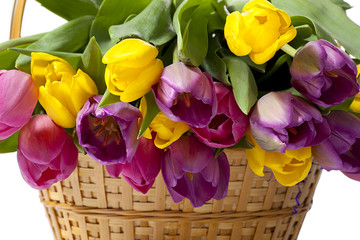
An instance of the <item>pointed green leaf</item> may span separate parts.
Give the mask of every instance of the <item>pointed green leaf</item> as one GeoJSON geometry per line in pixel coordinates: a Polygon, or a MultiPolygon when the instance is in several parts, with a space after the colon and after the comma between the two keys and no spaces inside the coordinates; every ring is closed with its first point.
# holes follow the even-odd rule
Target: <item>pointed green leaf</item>
{"type": "MultiPolygon", "coordinates": [[[[10,48],[9,50],[23,54],[23,56],[28,56],[30,57],[32,52],[41,52],[50,54],[54,56],[56,56],[63,59],[69,63],[74,69],[78,69],[78,65],[81,58],[82,54],[78,53],[73,53],[54,51],[48,51],[36,50],[27,48],[21,49],[23,48],[10,48]]],[[[30,73],[30,62],[29,65],[29,72],[27,73],[30,73]]]]}
{"type": "Polygon", "coordinates": [[[0,153],[4,153],[15,152],[17,150],[18,144],[18,139],[19,131],[18,131],[12,135],[8,138],[4,140],[0,140],[0,153]]]}
{"type": "Polygon", "coordinates": [[[330,0],[333,2],[337,5],[344,9],[345,10],[347,10],[353,7],[348,3],[342,0],[330,0]]]}
{"type": "Polygon", "coordinates": [[[112,94],[107,90],[106,90],[98,106],[98,108],[102,108],[110,105],[117,102],[120,102],[120,97],[112,94]]]}
{"type": "MultiPolygon", "coordinates": [[[[210,16],[213,22],[214,18],[212,15],[219,14],[216,10],[220,7],[215,6],[223,3],[215,0],[188,0],[183,2],[177,9],[174,15],[173,22],[174,28],[177,35],[177,42],[180,60],[190,65],[199,66],[206,57],[208,48],[208,24],[210,16]]],[[[220,14],[216,21],[224,21],[222,18],[223,13],[220,14]]],[[[212,28],[216,28],[215,26],[222,24],[212,22],[212,28]]]]}
{"type": "Polygon", "coordinates": [[[46,34],[47,33],[42,33],[38,34],[25,37],[19,38],[14,39],[0,43],[0,51],[2,51],[12,47],[15,47],[21,45],[29,44],[34,42],[38,40],[46,34]]]}
{"type": "MultiPolygon", "coordinates": [[[[41,38],[37,41],[29,45],[27,48],[33,50],[39,50],[43,52],[48,51],[74,52],[84,47],[88,43],[89,39],[89,32],[91,24],[94,18],[93,16],[85,16],[73,20],[48,33],[41,38]]],[[[28,73],[30,73],[30,67],[31,57],[24,55],[20,55],[16,62],[16,66],[18,69],[28,73]]]]}
{"type": "MultiPolygon", "coordinates": [[[[0,52],[0,69],[7,69],[5,70],[15,69],[15,63],[20,53],[19,52],[15,52],[8,49],[7,49],[0,52]]],[[[17,48],[25,48],[30,44],[27,44],[23,45],[17,46],[17,48]]]]}
{"type": "Polygon", "coordinates": [[[124,0],[104,0],[91,27],[90,37],[94,35],[104,55],[115,43],[111,41],[110,36],[108,31],[111,26],[124,23],[128,16],[133,14],[137,14],[143,10],[152,0],[138,0],[134,1],[124,0]]]}
{"type": "Polygon", "coordinates": [[[237,11],[241,12],[243,7],[246,3],[250,1],[251,0],[225,0],[226,4],[227,7],[230,12],[237,11]]]}
{"type": "Polygon", "coordinates": [[[81,57],[80,65],[80,69],[81,69],[91,77],[94,81],[95,82],[99,92],[101,95],[105,92],[106,88],[105,79],[104,81],[105,70],[105,66],[102,62],[102,60],[103,54],[102,56],[101,50],[94,37],[93,36],[90,40],[81,57]]]}
{"type": "Polygon", "coordinates": [[[229,78],[227,73],[227,69],[226,65],[220,56],[217,54],[218,50],[222,48],[221,44],[219,43],[220,39],[217,37],[213,37],[209,39],[209,48],[206,57],[202,63],[201,66],[203,67],[204,71],[210,73],[211,76],[227,85],[230,85],[229,78]]]}
{"type": "Polygon", "coordinates": [[[232,149],[235,148],[247,149],[251,149],[255,146],[251,145],[251,143],[247,141],[246,136],[245,136],[241,138],[239,142],[234,145],[228,148],[232,149]]]}
{"type": "Polygon", "coordinates": [[[249,67],[241,58],[237,57],[228,56],[223,58],[223,59],[227,66],[229,74],[233,89],[234,96],[237,103],[239,107],[245,114],[249,113],[252,106],[256,103],[258,94],[256,82],[254,77],[249,67]]]}
{"type": "Polygon", "coordinates": [[[138,137],[139,139],[149,126],[152,121],[155,117],[160,111],[155,101],[152,91],[151,91],[145,95],[145,97],[147,105],[147,109],[146,114],[144,118],[141,126],[139,132],[138,137]]]}
{"type": "Polygon", "coordinates": [[[360,48],[357,46],[360,46],[360,27],[352,21],[348,17],[343,9],[330,0],[321,0],[316,1],[312,0],[272,0],[272,3],[277,7],[287,12],[291,16],[299,15],[307,17],[324,29],[340,43],[349,53],[358,58],[360,58],[360,48]]]}
{"type": "Polygon", "coordinates": [[[44,7],[61,17],[69,21],[70,20],[83,16],[90,15],[96,15],[98,10],[98,6],[95,5],[95,2],[87,0],[35,0],[38,2],[44,7]]]}
{"type": "Polygon", "coordinates": [[[144,10],[135,17],[129,21],[123,24],[110,27],[109,32],[111,38],[113,42],[118,42],[125,38],[130,37],[137,37],[152,43],[157,46],[161,46],[171,40],[175,36],[175,32],[172,30],[171,7],[171,0],[153,0],[144,10]]]}

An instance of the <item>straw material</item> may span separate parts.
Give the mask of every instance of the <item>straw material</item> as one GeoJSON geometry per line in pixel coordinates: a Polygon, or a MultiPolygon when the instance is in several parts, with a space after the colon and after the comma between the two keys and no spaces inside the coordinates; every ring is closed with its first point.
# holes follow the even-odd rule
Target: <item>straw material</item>
{"type": "Polygon", "coordinates": [[[231,171],[228,195],[222,200],[209,200],[204,206],[194,209],[187,199],[179,203],[174,203],[167,190],[160,173],[153,186],[146,195],[132,189],[130,185],[122,178],[113,178],[109,176],[104,168],[89,157],[80,154],[78,167],[69,178],[52,186],[48,189],[41,191],[41,198],[47,211],[56,239],[108,240],[137,239],[198,239],[267,240],[296,239],[299,232],[306,213],[310,209],[314,192],[321,173],[318,166],[313,166],[311,171],[305,182],[293,187],[285,187],[272,180],[272,172],[267,172],[264,177],[256,176],[248,166],[244,150],[225,150],[231,167],[231,171]],[[293,206],[298,213],[294,213],[293,206]]]}

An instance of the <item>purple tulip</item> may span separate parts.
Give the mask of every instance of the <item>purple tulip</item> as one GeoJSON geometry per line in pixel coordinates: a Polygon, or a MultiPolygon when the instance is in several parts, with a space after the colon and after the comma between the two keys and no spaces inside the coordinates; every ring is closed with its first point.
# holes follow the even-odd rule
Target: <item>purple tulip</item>
{"type": "Polygon", "coordinates": [[[291,83],[294,88],[310,100],[320,106],[328,107],[342,103],[349,97],[355,96],[359,91],[359,85],[356,80],[357,68],[355,62],[344,52],[330,43],[324,40],[308,42],[306,45],[295,54],[290,70],[292,77],[291,83]]]}
{"type": "Polygon", "coordinates": [[[360,119],[345,111],[332,111],[326,118],[331,128],[331,134],[329,138],[320,144],[312,148],[312,152],[315,160],[318,161],[322,168],[329,170],[339,170],[349,177],[356,180],[360,181],[360,119]]]}
{"type": "Polygon", "coordinates": [[[211,147],[218,148],[224,148],[232,146],[238,142],[245,134],[249,126],[248,118],[240,109],[237,104],[233,94],[232,89],[219,82],[214,82],[217,101],[217,113],[208,126],[202,128],[198,128],[192,127],[198,140],[207,145],[211,147]]]}
{"type": "Polygon", "coordinates": [[[303,147],[312,146],[320,143],[330,136],[330,129],[326,120],[324,120],[320,112],[303,98],[293,95],[289,92],[270,92],[259,99],[250,117],[250,121],[251,133],[258,143],[264,150],[269,151],[285,152],[285,150],[290,150],[299,149],[303,147]]]}
{"type": "Polygon", "coordinates": [[[165,153],[162,163],[161,170],[167,188],[174,202],[180,202],[184,197],[189,199],[191,203],[194,207],[199,207],[212,198],[219,200],[225,197],[227,193],[229,181],[230,171],[229,163],[225,154],[221,153],[219,157],[215,159],[213,150],[200,142],[194,136],[184,136],[172,144],[165,153]]]}
{"type": "Polygon", "coordinates": [[[16,70],[0,70],[0,140],[8,138],[26,124],[30,119],[35,107],[38,100],[38,89],[35,83],[29,74],[16,70]]]}
{"type": "Polygon", "coordinates": [[[109,106],[98,109],[98,105],[102,97],[103,96],[94,96],[89,99],[78,113],[76,121],[76,129],[79,140],[79,143],[92,158],[101,164],[108,164],[125,163],[130,161],[134,155],[138,144],[137,136],[138,132],[138,118],[142,116],[139,110],[128,103],[118,102],[109,106]]]}
{"type": "Polygon", "coordinates": [[[214,85],[210,74],[203,72],[197,67],[190,67],[181,62],[176,62],[164,68],[159,83],[153,86],[152,88],[155,100],[161,111],[171,120],[179,122],[185,122],[191,126],[196,127],[204,127],[208,125],[216,113],[216,101],[214,85]]]}
{"type": "Polygon", "coordinates": [[[145,194],[152,186],[157,176],[160,171],[161,162],[163,155],[164,151],[162,149],[158,149],[154,144],[153,140],[142,137],[141,136],[137,150],[131,162],[123,164],[106,165],[106,168],[110,176],[114,177],[118,177],[120,173],[121,173],[125,180],[136,190],[141,192],[145,194]]]}
{"type": "Polygon", "coordinates": [[[19,137],[17,155],[18,163],[23,177],[30,186],[36,189],[44,189],[49,187],[58,181],[61,181],[69,177],[76,167],[78,158],[78,151],[71,136],[62,128],[58,126],[46,115],[36,115],[20,130],[19,137]]]}

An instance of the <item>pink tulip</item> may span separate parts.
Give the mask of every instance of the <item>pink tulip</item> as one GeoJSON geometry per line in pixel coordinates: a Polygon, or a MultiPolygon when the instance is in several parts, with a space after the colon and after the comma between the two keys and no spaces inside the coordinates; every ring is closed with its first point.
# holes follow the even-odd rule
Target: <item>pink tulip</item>
{"type": "Polygon", "coordinates": [[[154,144],[153,141],[142,137],[139,140],[139,144],[136,152],[130,163],[121,164],[107,165],[106,164],[106,168],[111,177],[117,177],[121,173],[125,180],[136,190],[141,192],[145,194],[150,189],[154,182],[157,176],[160,171],[161,163],[164,151],[162,149],[158,149],[154,144]]]}
{"type": "Polygon", "coordinates": [[[18,163],[23,177],[29,185],[36,189],[44,189],[59,181],[66,179],[74,170],[76,168],[78,156],[78,151],[71,136],[62,128],[58,126],[46,115],[36,115],[20,130],[19,137],[19,142],[17,154],[18,163]]]}
{"type": "Polygon", "coordinates": [[[26,124],[30,119],[35,107],[38,100],[38,89],[35,83],[29,74],[16,70],[0,70],[0,140],[6,139],[26,124]]]}

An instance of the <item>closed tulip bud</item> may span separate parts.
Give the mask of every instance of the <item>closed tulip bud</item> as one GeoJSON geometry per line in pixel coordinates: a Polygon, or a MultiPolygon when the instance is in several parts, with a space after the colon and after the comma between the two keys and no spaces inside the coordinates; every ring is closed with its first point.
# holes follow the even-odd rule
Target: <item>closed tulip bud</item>
{"type": "Polygon", "coordinates": [[[113,164],[130,162],[134,155],[138,145],[137,135],[138,133],[138,120],[141,116],[140,111],[135,107],[128,103],[118,102],[106,107],[98,108],[102,96],[98,95],[90,98],[79,112],[76,121],[76,129],[79,140],[79,143],[92,158],[101,164],[113,164]]]}
{"type": "Polygon", "coordinates": [[[38,100],[38,90],[35,83],[29,74],[16,70],[0,70],[0,141],[7,138],[17,131],[29,121],[33,112],[35,107],[38,100]]]}
{"type": "Polygon", "coordinates": [[[201,143],[193,136],[183,136],[182,138],[170,145],[163,158],[161,169],[165,184],[174,202],[179,202],[184,198],[188,198],[194,207],[199,207],[212,198],[219,200],[226,196],[228,189],[230,170],[229,164],[225,153],[221,153],[218,158],[215,158],[213,149],[201,143]]]}
{"type": "Polygon", "coordinates": [[[311,101],[316,104],[323,107],[328,107],[342,103],[348,98],[356,95],[359,91],[359,85],[356,80],[357,68],[355,62],[344,52],[330,43],[324,40],[308,42],[306,45],[295,54],[290,70],[292,76],[291,83],[295,89],[311,101]]]}
{"type": "Polygon", "coordinates": [[[31,73],[39,88],[39,101],[51,119],[60,126],[66,128],[71,128],[75,126],[75,120],[78,112],[82,107],[88,98],[98,93],[96,85],[92,79],[85,73],[81,70],[75,71],[70,64],[60,58],[44,53],[37,53],[32,53],[31,68],[31,73]]]}
{"type": "Polygon", "coordinates": [[[160,166],[164,151],[158,148],[154,145],[153,141],[142,137],[139,140],[139,144],[135,154],[131,161],[127,163],[123,164],[106,165],[106,168],[111,177],[117,177],[121,173],[125,180],[136,190],[141,192],[145,194],[152,186],[156,178],[160,171],[160,166]]]}
{"type": "Polygon", "coordinates": [[[73,141],[73,138],[62,128],[57,125],[46,115],[36,115],[20,130],[19,137],[19,142],[17,154],[18,163],[23,177],[29,185],[36,189],[44,189],[49,187],[58,181],[61,181],[69,177],[76,167],[78,158],[78,151],[73,141]]]}
{"type": "Polygon", "coordinates": [[[326,118],[328,121],[331,128],[331,135],[327,140],[320,144],[313,147],[313,151],[314,159],[319,163],[321,167],[329,171],[332,170],[339,170],[352,179],[360,181],[360,119],[350,113],[343,111],[332,111],[326,118]]]}
{"type": "Polygon", "coordinates": [[[253,62],[257,64],[262,64],[270,60],[281,47],[296,37],[296,29],[292,26],[290,26],[291,20],[288,14],[282,10],[278,9],[266,0],[251,0],[243,8],[241,13],[236,11],[227,16],[224,30],[224,34],[229,48],[235,55],[240,56],[249,55],[253,62]]]}
{"type": "Polygon", "coordinates": [[[270,92],[259,99],[250,117],[250,126],[252,135],[260,146],[267,151],[285,152],[285,150],[292,150],[315,145],[320,143],[330,136],[330,129],[328,123],[317,109],[301,97],[293,95],[289,92],[270,92]]]}
{"type": "Polygon", "coordinates": [[[236,102],[231,87],[228,87],[223,84],[219,82],[214,82],[217,100],[217,113],[208,126],[202,128],[198,128],[192,127],[198,140],[211,147],[218,148],[224,148],[229,147],[237,143],[245,134],[249,126],[249,121],[247,116],[241,111],[236,102]]]}
{"type": "Polygon", "coordinates": [[[263,172],[265,167],[271,169],[273,173],[275,178],[281,185],[288,186],[292,186],[300,182],[306,178],[311,168],[312,164],[311,155],[312,157],[311,147],[305,147],[300,149],[292,150],[286,150],[285,153],[275,152],[268,152],[262,149],[253,138],[248,134],[248,139],[253,146],[253,149],[246,149],[246,154],[249,165],[253,172],[259,176],[264,176],[263,172]]]}
{"type": "Polygon", "coordinates": [[[194,127],[202,127],[207,126],[215,115],[217,107],[214,84],[212,78],[209,73],[204,73],[197,67],[190,67],[181,62],[176,62],[164,68],[159,83],[152,88],[156,103],[160,109],[170,120],[178,122],[184,122],[194,127]]]}
{"type": "Polygon", "coordinates": [[[123,40],[109,50],[103,57],[103,63],[107,65],[105,75],[105,81],[108,91],[115,95],[120,96],[120,100],[124,102],[131,102],[140,98],[150,91],[152,86],[158,82],[162,71],[164,67],[162,61],[156,58],[158,51],[155,47],[148,43],[139,39],[130,39],[132,38],[123,40]]]}

